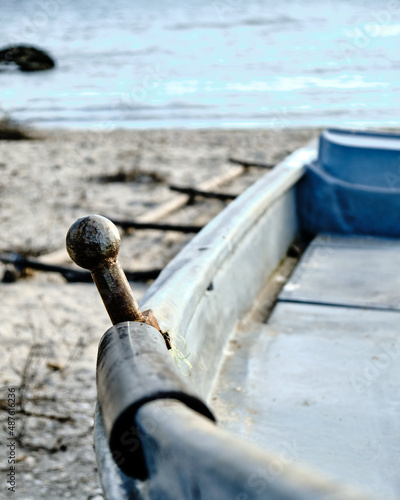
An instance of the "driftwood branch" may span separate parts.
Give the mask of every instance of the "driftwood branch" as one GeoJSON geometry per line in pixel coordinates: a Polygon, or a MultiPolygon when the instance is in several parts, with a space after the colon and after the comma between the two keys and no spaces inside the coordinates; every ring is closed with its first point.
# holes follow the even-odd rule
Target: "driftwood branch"
{"type": "Polygon", "coordinates": [[[133,220],[123,220],[106,217],[110,220],[116,225],[124,229],[135,229],[139,230],[144,229],[151,229],[165,231],[171,231],[185,233],[196,233],[200,231],[204,226],[192,225],[184,225],[176,224],[145,222],[141,222],[133,220]]]}
{"type": "Polygon", "coordinates": [[[193,199],[197,196],[207,198],[211,198],[218,199],[223,201],[227,201],[232,200],[237,197],[237,195],[228,193],[223,193],[205,190],[198,189],[191,187],[183,187],[174,185],[170,185],[169,188],[173,191],[188,195],[189,197],[189,202],[193,202],[193,199]]]}
{"type": "Polygon", "coordinates": [[[232,164],[236,165],[240,165],[247,169],[247,168],[254,167],[264,169],[271,169],[275,166],[274,164],[270,164],[251,161],[238,159],[232,157],[227,160],[232,164]]]}
{"type": "MultiPolygon", "coordinates": [[[[2,253],[0,256],[0,261],[7,264],[12,264],[20,275],[25,269],[32,269],[47,272],[59,273],[69,282],[92,282],[92,278],[90,272],[88,271],[75,270],[67,266],[63,266],[48,264],[46,264],[36,259],[24,257],[17,253],[2,253]]],[[[146,281],[154,279],[160,274],[161,269],[150,269],[152,270],[140,271],[125,271],[128,281],[146,281]]]]}

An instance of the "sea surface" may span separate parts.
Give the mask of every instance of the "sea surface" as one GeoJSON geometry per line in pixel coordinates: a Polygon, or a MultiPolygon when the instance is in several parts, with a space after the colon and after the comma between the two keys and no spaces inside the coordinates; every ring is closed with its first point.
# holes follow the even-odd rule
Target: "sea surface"
{"type": "Polygon", "coordinates": [[[353,127],[376,126],[400,126],[400,0],[294,0],[289,2],[266,0],[95,0],[0,0],[0,47],[13,43],[33,45],[48,51],[58,62],[55,70],[25,74],[11,67],[0,68],[0,109],[19,120],[38,126],[132,128],[195,127],[231,127],[346,126],[353,127]]]}

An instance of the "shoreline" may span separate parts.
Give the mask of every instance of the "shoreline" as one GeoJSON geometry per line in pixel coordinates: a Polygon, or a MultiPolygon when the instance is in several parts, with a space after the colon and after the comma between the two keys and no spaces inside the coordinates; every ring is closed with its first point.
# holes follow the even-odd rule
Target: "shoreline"
{"type": "Polygon", "coordinates": [[[103,121],[93,122],[92,125],[87,125],[88,122],[82,122],[82,127],[75,123],[71,126],[66,126],[54,124],[49,124],[41,125],[40,122],[32,124],[28,122],[16,122],[22,129],[38,133],[41,139],[54,134],[84,133],[93,132],[103,133],[120,132],[145,133],[169,132],[200,132],[204,131],[225,132],[239,132],[248,133],[260,131],[272,132],[297,131],[311,131],[315,130],[320,131],[327,129],[341,129],[357,131],[386,131],[392,133],[400,133],[400,123],[390,124],[375,123],[371,124],[331,124],[300,124],[288,125],[285,123],[274,122],[274,126],[268,126],[268,122],[264,123],[247,125],[239,124],[236,126],[231,124],[216,126],[194,124],[194,125],[167,125],[144,126],[140,125],[129,126],[109,120],[110,121],[103,121]]]}

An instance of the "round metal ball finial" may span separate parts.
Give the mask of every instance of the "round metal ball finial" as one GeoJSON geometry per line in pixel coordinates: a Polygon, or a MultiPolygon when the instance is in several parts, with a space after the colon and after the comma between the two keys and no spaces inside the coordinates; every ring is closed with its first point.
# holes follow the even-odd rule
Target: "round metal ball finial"
{"type": "Polygon", "coordinates": [[[81,267],[91,270],[102,264],[106,261],[116,261],[121,242],[120,236],[116,227],[111,221],[104,217],[99,215],[91,215],[79,219],[72,225],[68,232],[66,241],[67,245],[67,250],[72,260],[81,267]]]}
{"type": "Polygon", "coordinates": [[[113,324],[125,321],[143,321],[144,317],[133,294],[125,275],[117,259],[118,252],[120,247],[120,236],[115,225],[106,218],[99,215],[91,215],[77,220],[68,231],[66,242],[68,252],[73,261],[81,267],[89,269],[113,324]]]}

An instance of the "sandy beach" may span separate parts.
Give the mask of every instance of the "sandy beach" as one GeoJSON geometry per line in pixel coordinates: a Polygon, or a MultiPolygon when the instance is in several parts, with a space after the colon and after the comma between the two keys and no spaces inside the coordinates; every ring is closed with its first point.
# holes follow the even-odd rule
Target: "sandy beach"
{"type": "MultiPolygon", "coordinates": [[[[276,164],[291,152],[318,135],[316,129],[196,130],[109,130],[104,127],[97,130],[35,132],[38,140],[0,141],[0,193],[1,223],[0,252],[18,252],[24,255],[39,257],[48,262],[67,263],[63,251],[68,228],[78,218],[91,213],[98,213],[118,219],[137,219],[178,195],[169,191],[168,184],[196,186],[213,177],[224,174],[233,168],[226,159],[233,157],[251,161],[276,164]]],[[[12,498],[33,500],[45,498],[102,499],[92,442],[93,416],[96,397],[95,372],[97,345],[101,335],[110,327],[110,321],[93,284],[70,284],[60,274],[29,271],[26,276],[13,283],[0,283],[0,338],[3,354],[0,358],[1,414],[2,443],[8,437],[7,418],[7,395],[10,388],[17,393],[16,424],[17,440],[16,449],[16,492],[12,498]]],[[[192,236],[169,232],[136,230],[122,235],[121,262],[124,268],[135,271],[164,267],[192,236]]],[[[163,218],[166,223],[205,224],[228,203],[209,199],[185,207],[163,218]]],[[[247,173],[226,186],[226,192],[239,193],[266,172],[252,167],[247,173]]],[[[5,480],[8,470],[6,446],[2,445],[0,464],[2,476],[1,498],[8,498],[5,480]]],[[[138,300],[142,297],[149,283],[131,283],[138,300]]],[[[0,263],[0,278],[7,267],[0,263]]]]}

